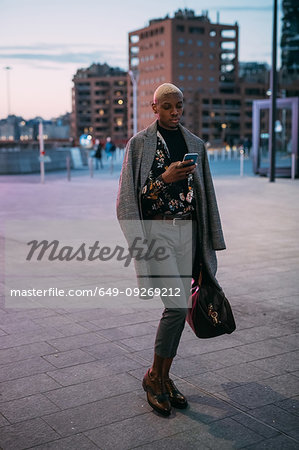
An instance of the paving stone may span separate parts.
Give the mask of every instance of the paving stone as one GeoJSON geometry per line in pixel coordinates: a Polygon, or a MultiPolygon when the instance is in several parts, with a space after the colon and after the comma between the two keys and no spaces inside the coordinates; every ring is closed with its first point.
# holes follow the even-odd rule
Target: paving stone
{"type": "Polygon", "coordinates": [[[232,388],[227,384],[225,391],[218,391],[224,399],[228,401],[233,402],[239,405],[242,405],[248,408],[254,408],[280,401],[284,399],[283,395],[282,395],[274,390],[269,386],[260,381],[259,383],[252,382],[236,387],[232,386],[232,388]]]}
{"type": "Polygon", "coordinates": [[[9,423],[5,417],[1,414],[0,415],[0,427],[2,427],[6,425],[9,425],[9,423]]]}
{"type": "MultiPolygon", "coordinates": [[[[232,419],[240,423],[251,430],[257,433],[265,438],[268,438],[279,435],[280,433],[279,431],[274,429],[273,426],[268,426],[267,424],[263,423],[259,420],[257,420],[249,415],[243,412],[243,413],[236,414],[238,415],[232,417],[232,419]]],[[[250,413],[248,414],[251,414],[251,410],[250,413]]]]}
{"type": "Polygon", "coordinates": [[[252,450],[298,450],[298,442],[295,441],[283,435],[279,435],[279,436],[268,439],[261,442],[257,444],[244,447],[245,449],[252,450]]]}
{"type": "Polygon", "coordinates": [[[299,352],[295,351],[284,354],[258,360],[253,362],[253,364],[263,370],[265,370],[277,375],[295,371],[299,369],[299,352]]]}
{"type": "Polygon", "coordinates": [[[113,397],[113,398],[105,399],[60,412],[44,416],[44,420],[62,436],[67,436],[91,429],[123,420],[144,413],[143,407],[138,396],[134,392],[113,397]]]}
{"type": "Polygon", "coordinates": [[[126,326],[107,329],[99,331],[100,335],[112,341],[117,340],[122,340],[126,338],[155,334],[158,323],[156,327],[150,324],[146,323],[138,323],[136,324],[128,325],[126,326]]]}
{"type": "Polygon", "coordinates": [[[187,358],[182,357],[179,359],[175,358],[171,367],[171,373],[181,377],[185,377],[203,373],[208,372],[214,369],[224,368],[223,366],[217,359],[213,357],[213,354],[201,354],[203,355],[198,355],[187,358]]]}
{"type": "Polygon", "coordinates": [[[197,345],[192,345],[188,342],[181,342],[178,348],[178,355],[185,358],[190,356],[194,356],[198,354],[203,354],[215,352],[219,350],[224,350],[230,348],[231,344],[229,340],[225,340],[226,336],[217,337],[212,339],[200,340],[198,339],[197,345]]]}
{"type": "Polygon", "coordinates": [[[281,375],[266,379],[260,382],[269,387],[274,391],[280,394],[285,398],[289,398],[290,396],[294,396],[299,395],[299,386],[298,379],[291,374],[287,374],[285,375],[281,375]]]}
{"type": "Polygon", "coordinates": [[[25,360],[34,356],[42,356],[51,353],[55,350],[52,346],[44,342],[28,344],[29,345],[23,345],[13,348],[0,350],[0,358],[1,364],[6,364],[15,361],[25,360]]]}
{"type": "Polygon", "coordinates": [[[128,354],[128,351],[121,347],[115,343],[109,342],[105,342],[103,343],[97,344],[90,346],[82,347],[83,350],[87,352],[91,355],[100,360],[104,358],[111,358],[117,356],[124,355],[124,356],[128,354]]]}
{"type": "Polygon", "coordinates": [[[139,381],[130,375],[125,373],[122,374],[114,375],[107,377],[102,377],[96,380],[65,387],[46,393],[47,398],[57,405],[62,409],[65,409],[77,406],[118,395],[136,390],[140,385],[139,381]]]}
{"type": "Polygon", "coordinates": [[[187,396],[188,394],[188,401],[190,408],[191,414],[194,420],[204,423],[210,423],[214,421],[217,421],[225,417],[232,416],[236,414],[236,409],[229,404],[225,402],[220,399],[206,395],[204,393],[190,387],[191,393],[184,389],[187,396]]]}
{"type": "Polygon", "coordinates": [[[34,447],[34,450],[95,450],[100,448],[90,441],[87,437],[82,434],[76,435],[61,439],[46,443],[39,446],[34,447]]]}
{"type": "Polygon", "coordinates": [[[38,394],[16,400],[13,400],[9,402],[0,403],[0,412],[12,423],[39,417],[44,414],[50,413],[58,411],[58,407],[44,396],[42,394],[38,394]]]}
{"type": "Polygon", "coordinates": [[[109,371],[102,365],[97,362],[91,362],[69,367],[61,368],[56,370],[50,371],[46,374],[58,383],[63,386],[68,386],[99,378],[102,376],[109,376],[109,371]]]}
{"type": "Polygon", "coordinates": [[[254,381],[258,381],[263,379],[268,378],[273,376],[273,374],[260,369],[250,363],[242,363],[244,364],[230,366],[223,369],[219,369],[214,373],[221,377],[222,375],[227,379],[233,381],[237,383],[242,383],[254,381]]]}
{"type": "Polygon", "coordinates": [[[289,351],[284,344],[280,344],[279,340],[274,338],[275,339],[271,339],[260,341],[258,346],[256,343],[247,344],[242,346],[242,351],[250,354],[256,357],[256,359],[270,357],[276,355],[282,354],[287,351],[289,351]]]}
{"type": "Polygon", "coordinates": [[[55,329],[48,329],[48,328],[43,331],[44,332],[31,334],[26,334],[8,335],[0,337],[0,349],[8,349],[14,347],[21,346],[27,344],[31,344],[33,343],[46,341],[55,338],[63,337],[62,333],[55,329]]]}
{"type": "Polygon", "coordinates": [[[48,341],[50,345],[58,350],[64,351],[81,348],[87,346],[101,343],[106,342],[106,339],[102,337],[95,333],[87,333],[74,336],[60,338],[48,341]]]}
{"type": "Polygon", "coordinates": [[[292,414],[299,415],[299,396],[294,396],[296,397],[286,399],[282,401],[277,403],[277,407],[278,406],[286,411],[287,411],[292,414]]]}
{"type": "MultiPolygon", "coordinates": [[[[209,427],[209,431],[210,435],[219,438],[223,439],[230,442],[232,448],[242,448],[246,445],[262,442],[263,438],[262,436],[230,418],[225,418],[221,420],[213,423],[209,427]]],[[[212,446],[213,441],[211,438],[207,443],[212,446]]]]}
{"type": "Polygon", "coordinates": [[[57,368],[61,368],[75,365],[93,361],[96,359],[91,355],[79,349],[75,349],[77,350],[72,350],[64,352],[57,352],[53,354],[45,356],[43,358],[57,368]]]}
{"type": "MultiPolygon", "coordinates": [[[[191,417],[174,412],[174,414],[167,418],[161,417],[153,413],[149,413],[126,419],[122,421],[101,427],[84,433],[101,448],[105,448],[105,450],[127,450],[141,446],[147,443],[152,445],[152,441],[183,431],[188,431],[189,436],[189,429],[195,426],[191,417]]],[[[185,450],[189,440],[185,436],[185,450]]],[[[176,446],[172,448],[178,448],[176,446]]]]}
{"type": "Polygon", "coordinates": [[[119,345],[123,346],[128,349],[136,351],[150,348],[153,349],[154,347],[155,336],[155,332],[153,332],[149,335],[141,336],[133,337],[135,338],[122,339],[119,343],[119,345]]]}
{"type": "Polygon", "coordinates": [[[1,427],[0,438],[0,448],[3,448],[5,450],[22,450],[30,447],[36,445],[42,444],[60,437],[50,426],[40,419],[31,419],[33,420],[23,421],[23,422],[8,426],[1,427]]]}
{"type": "MultiPolygon", "coordinates": [[[[222,375],[218,374],[218,371],[212,372],[213,371],[208,371],[203,373],[184,378],[186,381],[205,391],[212,393],[219,392],[217,391],[225,390],[226,385],[232,386],[231,380],[222,375]]],[[[234,383],[234,386],[238,386],[238,383],[234,383]]]]}
{"type": "Polygon", "coordinates": [[[298,417],[287,412],[275,405],[268,405],[263,407],[255,409],[250,411],[250,414],[260,420],[272,426],[278,430],[284,432],[294,429],[298,427],[299,423],[298,417]]]}
{"type": "Polygon", "coordinates": [[[284,336],[289,334],[289,331],[284,327],[278,327],[272,326],[274,327],[266,326],[258,326],[260,327],[256,327],[242,330],[238,333],[238,338],[243,341],[247,343],[265,340],[265,339],[269,339],[271,337],[277,337],[284,336]]]}
{"type": "Polygon", "coordinates": [[[0,382],[5,381],[21,378],[25,376],[29,376],[34,374],[43,373],[48,370],[53,369],[53,366],[42,358],[43,357],[37,356],[39,357],[30,358],[25,360],[9,363],[4,365],[0,365],[0,382]]]}
{"type": "Polygon", "coordinates": [[[29,396],[37,393],[41,393],[46,391],[60,387],[61,386],[46,374],[36,374],[38,375],[27,376],[27,377],[16,379],[18,380],[7,381],[0,383],[0,402],[3,402],[29,396]]]}

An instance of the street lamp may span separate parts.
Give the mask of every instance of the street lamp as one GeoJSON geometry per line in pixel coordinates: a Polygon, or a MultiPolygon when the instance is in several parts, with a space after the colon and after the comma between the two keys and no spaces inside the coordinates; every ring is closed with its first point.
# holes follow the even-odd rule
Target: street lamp
{"type": "Polygon", "coordinates": [[[137,132],[137,93],[139,74],[137,69],[136,69],[133,70],[129,70],[129,72],[128,72],[130,76],[133,88],[133,134],[135,135],[137,132]]]}
{"type": "Polygon", "coordinates": [[[6,69],[7,85],[7,106],[8,116],[9,116],[11,112],[10,97],[10,70],[12,70],[12,68],[8,66],[4,67],[4,69],[5,71],[6,69]]]}
{"type": "Polygon", "coordinates": [[[269,144],[269,181],[274,183],[275,179],[275,159],[276,147],[275,149],[276,141],[275,129],[276,113],[277,84],[277,71],[276,67],[277,44],[277,0],[274,0],[273,23],[272,51],[272,67],[270,79],[271,91],[270,123],[269,144]]]}

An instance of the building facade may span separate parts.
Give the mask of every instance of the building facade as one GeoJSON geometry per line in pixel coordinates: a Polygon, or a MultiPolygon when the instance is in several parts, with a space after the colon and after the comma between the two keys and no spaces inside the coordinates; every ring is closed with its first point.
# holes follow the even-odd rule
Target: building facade
{"type": "MultiPolygon", "coordinates": [[[[196,16],[192,10],[178,10],[172,18],[168,17],[151,20],[148,26],[129,33],[129,69],[138,76],[138,112],[137,125],[139,130],[149,125],[154,119],[150,104],[156,87],[163,82],[172,82],[184,92],[185,106],[182,124],[214,145],[221,145],[226,142],[236,144],[243,139],[250,139],[252,123],[251,112],[253,99],[264,98],[268,87],[268,69],[260,70],[258,76],[253,76],[254,68],[247,67],[246,76],[240,76],[238,52],[239,44],[239,28],[237,23],[230,25],[210,22],[206,11],[200,16],[196,16]]],[[[132,135],[133,126],[132,91],[131,83],[128,82],[128,135],[132,135]]]]}
{"type": "Polygon", "coordinates": [[[79,69],[73,78],[72,101],[72,136],[76,144],[81,134],[91,134],[94,138],[104,142],[109,135],[117,145],[124,145],[127,139],[127,73],[119,68],[114,68],[110,67],[106,64],[94,64],[86,69],[79,69]]]}

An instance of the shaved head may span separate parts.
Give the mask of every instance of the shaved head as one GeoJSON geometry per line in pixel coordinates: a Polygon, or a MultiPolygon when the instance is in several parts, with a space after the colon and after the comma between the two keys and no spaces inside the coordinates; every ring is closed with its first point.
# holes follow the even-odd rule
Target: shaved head
{"type": "Polygon", "coordinates": [[[154,93],[153,102],[153,103],[157,103],[162,97],[166,95],[173,94],[179,95],[183,100],[183,94],[181,90],[177,87],[174,85],[170,83],[164,83],[158,87],[154,93]]]}

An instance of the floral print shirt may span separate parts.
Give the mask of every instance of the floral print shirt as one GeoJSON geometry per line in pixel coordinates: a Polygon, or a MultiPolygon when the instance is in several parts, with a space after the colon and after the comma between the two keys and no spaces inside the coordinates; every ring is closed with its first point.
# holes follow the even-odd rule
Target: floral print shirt
{"type": "Polygon", "coordinates": [[[193,188],[193,175],[189,174],[188,179],[172,183],[165,183],[162,178],[163,172],[168,168],[172,161],[170,154],[165,141],[159,131],[157,131],[157,145],[155,157],[150,171],[141,193],[141,197],[143,216],[148,219],[158,214],[162,214],[179,215],[188,213],[195,210],[195,202],[193,188]]]}

